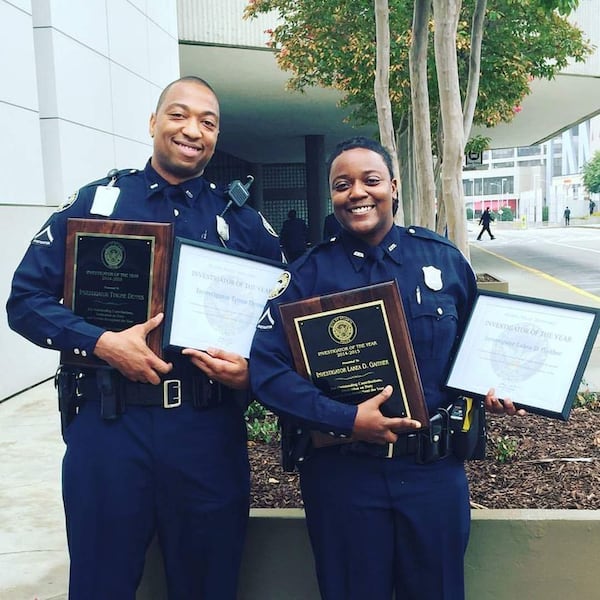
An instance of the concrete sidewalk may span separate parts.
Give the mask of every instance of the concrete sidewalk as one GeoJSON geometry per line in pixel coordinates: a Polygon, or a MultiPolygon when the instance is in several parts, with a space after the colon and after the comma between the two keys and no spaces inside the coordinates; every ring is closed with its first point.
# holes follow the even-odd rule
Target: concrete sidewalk
{"type": "MultiPolygon", "coordinates": [[[[2,455],[0,466],[0,478],[2,485],[0,492],[0,599],[5,600],[67,600],[68,563],[61,498],[60,473],[63,450],[55,392],[50,380],[0,404],[0,448],[2,455]]],[[[600,299],[543,274],[537,274],[493,254],[493,246],[489,250],[479,245],[471,245],[471,259],[475,272],[486,272],[508,281],[510,293],[590,306],[600,309],[600,299]]],[[[600,390],[600,342],[597,340],[584,377],[591,389],[600,390]]]]}

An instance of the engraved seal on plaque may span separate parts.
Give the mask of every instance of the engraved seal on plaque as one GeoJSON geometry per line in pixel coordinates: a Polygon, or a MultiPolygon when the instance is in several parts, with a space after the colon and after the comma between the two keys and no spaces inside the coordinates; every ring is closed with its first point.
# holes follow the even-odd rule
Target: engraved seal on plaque
{"type": "Polygon", "coordinates": [[[357,329],[355,322],[350,318],[344,315],[334,318],[330,323],[328,329],[330,337],[336,342],[342,344],[348,344],[356,337],[357,329]]]}
{"type": "Polygon", "coordinates": [[[124,263],[126,254],[124,245],[119,242],[112,240],[104,246],[102,250],[102,263],[108,268],[114,270],[119,269],[124,263]]]}

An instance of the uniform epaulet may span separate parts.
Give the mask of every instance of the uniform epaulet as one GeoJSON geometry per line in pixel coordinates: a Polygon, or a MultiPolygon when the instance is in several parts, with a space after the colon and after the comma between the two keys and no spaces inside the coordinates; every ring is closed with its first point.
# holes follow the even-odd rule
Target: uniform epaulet
{"type": "Polygon", "coordinates": [[[107,185],[114,177],[115,181],[115,184],[117,184],[119,180],[126,176],[134,174],[139,172],[139,169],[123,169],[121,170],[113,169],[104,177],[84,185],[81,189],[84,189],[90,187],[96,187],[102,185],[107,185]]]}
{"type": "Polygon", "coordinates": [[[444,244],[454,248],[456,248],[455,244],[447,238],[427,228],[412,225],[407,227],[406,228],[406,233],[410,236],[416,237],[421,239],[425,239],[444,244]]]}
{"type": "Polygon", "coordinates": [[[338,242],[339,237],[333,237],[329,239],[321,241],[312,246],[300,257],[293,264],[298,267],[302,265],[310,256],[321,251],[325,248],[333,244],[338,242]]]}

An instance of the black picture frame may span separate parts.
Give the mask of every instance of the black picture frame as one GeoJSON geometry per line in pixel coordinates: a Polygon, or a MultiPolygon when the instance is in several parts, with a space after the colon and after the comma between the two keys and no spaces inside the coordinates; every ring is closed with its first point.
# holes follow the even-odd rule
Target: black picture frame
{"type": "Polygon", "coordinates": [[[492,386],[500,399],[510,398],[516,407],[551,418],[567,421],[600,327],[600,310],[592,307],[490,291],[480,290],[449,371],[446,383],[448,389],[459,394],[482,398],[492,386]]]}
{"type": "Polygon", "coordinates": [[[163,345],[165,349],[179,351],[184,348],[194,348],[204,350],[209,347],[218,347],[248,357],[254,332],[269,295],[285,268],[282,263],[253,255],[181,237],[175,237],[166,307],[163,345]]]}

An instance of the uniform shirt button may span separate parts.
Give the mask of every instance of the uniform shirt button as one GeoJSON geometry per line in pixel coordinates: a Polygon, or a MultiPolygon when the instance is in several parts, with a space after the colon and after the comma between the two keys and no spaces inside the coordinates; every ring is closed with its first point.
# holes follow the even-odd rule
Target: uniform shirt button
{"type": "Polygon", "coordinates": [[[440,315],[444,314],[443,313],[443,309],[440,307],[437,308],[437,313],[440,315]]]}
{"type": "Polygon", "coordinates": [[[73,352],[75,355],[79,355],[80,354],[80,350],[78,348],[74,348],[73,351],[73,352]]]}
{"type": "Polygon", "coordinates": [[[339,438],[345,439],[346,437],[347,439],[347,435],[345,434],[339,434],[339,438]]]}
{"type": "Polygon", "coordinates": [[[174,209],[173,212],[173,213],[175,217],[179,216],[179,211],[178,209],[174,209]]]}
{"type": "Polygon", "coordinates": [[[411,226],[408,230],[409,233],[411,234],[415,234],[416,232],[417,231],[413,228],[411,226]]]}
{"type": "Polygon", "coordinates": [[[210,188],[214,190],[215,188],[216,190],[216,184],[211,182],[209,186],[210,188]]]}
{"type": "Polygon", "coordinates": [[[81,356],[84,357],[88,356],[87,355],[87,351],[83,350],[81,352],[81,356]]]}
{"type": "Polygon", "coordinates": [[[47,345],[52,346],[53,342],[51,338],[47,338],[46,341],[47,345]]]}
{"type": "Polygon", "coordinates": [[[336,433],[335,435],[335,432],[331,431],[327,433],[329,434],[327,435],[329,435],[333,437],[335,437],[336,433]]]}

